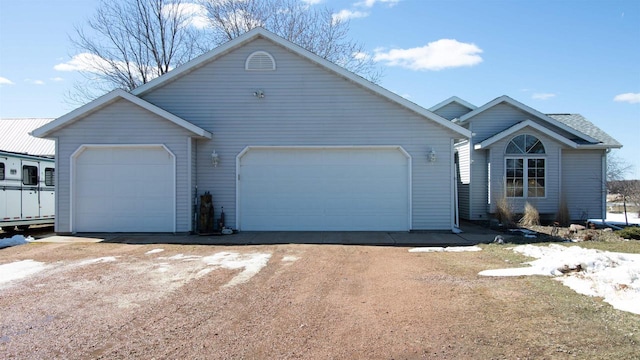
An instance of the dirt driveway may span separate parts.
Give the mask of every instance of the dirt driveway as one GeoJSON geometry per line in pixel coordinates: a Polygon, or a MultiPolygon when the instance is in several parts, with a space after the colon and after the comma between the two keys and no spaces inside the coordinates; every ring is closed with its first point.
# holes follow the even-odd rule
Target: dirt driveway
{"type": "Polygon", "coordinates": [[[638,335],[617,334],[604,315],[590,323],[586,338],[581,330],[572,328],[568,314],[559,313],[551,296],[540,289],[532,279],[480,278],[476,273],[489,267],[504,266],[504,260],[487,253],[409,253],[405,247],[318,245],[210,246],[188,245],[71,244],[33,244],[0,250],[0,265],[14,264],[32,269],[33,275],[0,284],[0,357],[25,359],[149,358],[198,359],[357,359],[562,358],[598,358],[609,349],[636,346],[638,335]],[[599,333],[607,331],[614,335],[595,342],[589,331],[599,333]]]}

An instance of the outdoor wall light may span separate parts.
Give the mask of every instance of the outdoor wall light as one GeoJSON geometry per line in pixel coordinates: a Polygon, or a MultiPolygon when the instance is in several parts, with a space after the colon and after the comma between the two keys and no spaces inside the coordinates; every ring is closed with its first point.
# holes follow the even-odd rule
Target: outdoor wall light
{"type": "Polygon", "coordinates": [[[435,162],[437,158],[436,155],[436,153],[434,149],[431,149],[428,153],[428,161],[431,162],[435,162]]]}
{"type": "Polygon", "coordinates": [[[257,90],[252,94],[256,97],[260,99],[265,97],[265,95],[264,91],[259,89],[260,90],[257,90]]]}
{"type": "Polygon", "coordinates": [[[219,162],[219,156],[216,152],[215,150],[214,150],[211,155],[211,160],[214,167],[218,167],[217,166],[219,162]]]}

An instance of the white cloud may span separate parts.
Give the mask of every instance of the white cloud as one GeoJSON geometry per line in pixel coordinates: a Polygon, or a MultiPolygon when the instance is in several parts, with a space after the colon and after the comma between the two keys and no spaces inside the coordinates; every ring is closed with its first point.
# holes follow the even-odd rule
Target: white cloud
{"type": "Polygon", "coordinates": [[[535,93],[532,95],[532,99],[541,100],[546,100],[552,98],[556,96],[556,94],[550,93],[535,93]]]}
{"type": "Polygon", "coordinates": [[[174,11],[177,6],[180,13],[188,19],[188,24],[199,29],[204,29],[210,27],[210,23],[207,17],[207,12],[205,8],[201,4],[194,3],[184,2],[186,3],[174,4],[168,4],[163,7],[163,12],[174,11]]]}
{"type": "MultiPolygon", "coordinates": [[[[86,72],[98,74],[105,74],[114,71],[114,66],[120,71],[125,73],[128,72],[126,63],[121,61],[114,61],[113,64],[106,60],[96,55],[88,53],[81,53],[73,56],[72,60],[55,65],[54,69],[58,71],[71,72],[77,71],[82,72],[86,72]]],[[[146,76],[148,80],[157,76],[157,74],[152,67],[148,67],[146,76]]],[[[141,79],[141,74],[137,70],[133,70],[135,76],[141,79]]],[[[135,65],[130,67],[133,69],[139,68],[135,65]]]]}
{"type": "Polygon", "coordinates": [[[400,0],[364,0],[355,4],[357,6],[362,6],[370,8],[374,6],[377,3],[382,3],[386,4],[390,7],[392,7],[398,4],[400,0]]]}
{"type": "Polygon", "coordinates": [[[436,71],[448,68],[477,65],[484,60],[478,55],[484,51],[473,43],[463,43],[453,39],[440,39],[425,46],[407,49],[393,49],[386,52],[380,49],[375,50],[374,62],[383,62],[390,66],[398,66],[414,70],[431,70],[436,71]]]}
{"type": "Polygon", "coordinates": [[[13,85],[14,83],[10,80],[6,78],[2,77],[0,77],[0,85],[13,85]]]}
{"type": "Polygon", "coordinates": [[[308,5],[315,5],[319,4],[324,0],[302,0],[302,2],[308,5]]]}
{"type": "Polygon", "coordinates": [[[352,11],[347,9],[344,9],[332,15],[332,19],[334,22],[341,21],[345,21],[351,19],[357,18],[361,18],[369,16],[369,13],[365,12],[357,11],[352,11]]]}
{"type": "Polygon", "coordinates": [[[353,58],[359,60],[367,60],[371,58],[371,55],[365,52],[356,52],[352,54],[353,58]]]}
{"type": "Polygon", "coordinates": [[[109,66],[108,62],[97,56],[89,53],[79,53],[81,54],[74,55],[72,59],[66,62],[61,63],[54,66],[54,70],[68,72],[77,71],[81,71],[99,73],[103,72],[100,69],[108,68],[109,66]]]}
{"type": "Polygon", "coordinates": [[[640,93],[624,93],[622,94],[616,95],[613,100],[617,102],[625,102],[633,104],[634,103],[640,103],[640,93]]]}
{"type": "Polygon", "coordinates": [[[45,82],[41,80],[37,80],[29,79],[28,78],[24,80],[25,82],[36,85],[44,85],[45,83],[45,82]]]}
{"type": "Polygon", "coordinates": [[[60,77],[53,77],[55,78],[50,78],[51,81],[58,82],[64,81],[64,78],[60,77]]]}

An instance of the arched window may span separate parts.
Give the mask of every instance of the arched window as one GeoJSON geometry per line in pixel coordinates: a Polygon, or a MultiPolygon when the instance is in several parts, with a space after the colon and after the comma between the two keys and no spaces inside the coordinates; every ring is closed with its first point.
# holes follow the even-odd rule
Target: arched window
{"type": "Polygon", "coordinates": [[[263,51],[255,51],[247,57],[245,64],[245,70],[252,71],[272,71],[276,70],[276,65],[275,60],[272,55],[267,52],[263,51]]]}
{"type": "Polygon", "coordinates": [[[511,140],[506,149],[506,154],[545,154],[545,149],[542,143],[534,136],[526,134],[516,136],[516,137],[511,140]]]}
{"type": "Polygon", "coordinates": [[[545,154],[545,149],[543,144],[537,137],[526,134],[515,136],[506,147],[505,169],[506,191],[506,197],[520,198],[545,197],[545,189],[546,163],[545,158],[540,156],[545,154]]]}

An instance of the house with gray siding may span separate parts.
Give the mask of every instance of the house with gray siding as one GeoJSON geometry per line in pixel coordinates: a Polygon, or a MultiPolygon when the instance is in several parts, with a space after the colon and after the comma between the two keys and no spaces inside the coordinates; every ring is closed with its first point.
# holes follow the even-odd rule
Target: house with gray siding
{"type": "Polygon", "coordinates": [[[590,218],[601,218],[606,216],[606,156],[610,149],[621,148],[621,144],[579,114],[544,114],[507,96],[501,96],[479,107],[454,96],[434,106],[430,110],[469,130],[473,136],[456,142],[456,165],[459,176],[458,185],[460,218],[472,220],[485,220],[496,214],[496,202],[506,200],[514,213],[522,213],[526,203],[532,204],[544,217],[551,218],[557,216],[561,202],[567,206],[571,220],[584,220],[590,218]]]}
{"type": "MultiPolygon", "coordinates": [[[[33,131],[33,135],[56,140],[56,231],[60,233],[95,232],[187,232],[195,230],[196,200],[206,191],[212,195],[215,219],[224,209],[226,226],[243,231],[301,230],[316,231],[356,231],[365,230],[396,231],[453,229],[457,226],[456,175],[455,161],[456,145],[470,141],[471,130],[407,100],[301,48],[261,28],[257,28],[130,92],[115,90],[33,131]]],[[[461,109],[452,109],[449,114],[459,114],[461,109]]]]}

